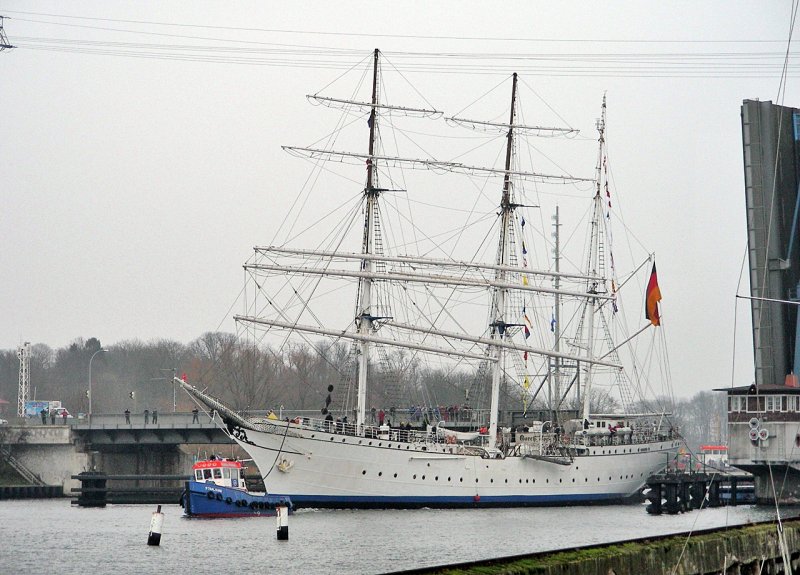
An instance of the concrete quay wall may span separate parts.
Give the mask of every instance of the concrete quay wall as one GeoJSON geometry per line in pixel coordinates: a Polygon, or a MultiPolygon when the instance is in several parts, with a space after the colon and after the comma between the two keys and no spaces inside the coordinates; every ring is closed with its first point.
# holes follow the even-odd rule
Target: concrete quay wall
{"type": "MultiPolygon", "coordinates": [[[[728,575],[775,574],[785,573],[778,541],[777,525],[773,523],[695,532],[690,538],[688,533],[573,549],[397,572],[395,575],[623,575],[707,575],[724,573],[728,575]]],[[[800,520],[782,523],[793,572],[797,573],[800,566],[800,520]]]]}

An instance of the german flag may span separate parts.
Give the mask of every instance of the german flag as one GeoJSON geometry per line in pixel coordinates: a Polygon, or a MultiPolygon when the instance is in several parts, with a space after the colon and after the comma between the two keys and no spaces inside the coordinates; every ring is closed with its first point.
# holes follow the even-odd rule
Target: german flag
{"type": "Polygon", "coordinates": [[[662,298],[657,279],[656,264],[654,262],[650,278],[646,290],[645,313],[646,319],[650,320],[653,326],[660,326],[660,319],[658,307],[658,303],[662,298]]]}

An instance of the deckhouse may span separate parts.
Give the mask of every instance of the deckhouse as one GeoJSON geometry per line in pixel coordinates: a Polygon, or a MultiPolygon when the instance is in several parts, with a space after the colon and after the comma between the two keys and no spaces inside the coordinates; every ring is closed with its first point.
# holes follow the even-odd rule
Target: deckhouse
{"type": "Polygon", "coordinates": [[[244,468],[239,460],[218,458],[213,455],[210,459],[199,461],[193,465],[192,470],[195,481],[199,482],[212,483],[219,486],[229,487],[246,491],[246,486],[244,476],[244,468]]]}

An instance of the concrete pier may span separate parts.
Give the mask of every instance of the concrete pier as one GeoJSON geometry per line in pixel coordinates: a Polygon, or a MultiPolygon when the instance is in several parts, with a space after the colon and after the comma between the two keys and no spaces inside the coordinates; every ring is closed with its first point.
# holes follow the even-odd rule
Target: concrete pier
{"type": "MultiPolygon", "coordinates": [[[[773,521],[748,526],[696,531],[689,537],[688,533],[652,538],[646,538],[612,544],[588,546],[569,550],[538,553],[496,559],[395,572],[389,575],[612,575],[704,575],[723,573],[728,575],[773,574],[785,573],[778,541],[777,525],[773,521]]],[[[783,522],[784,532],[793,572],[797,573],[800,566],[800,520],[783,522]]]]}

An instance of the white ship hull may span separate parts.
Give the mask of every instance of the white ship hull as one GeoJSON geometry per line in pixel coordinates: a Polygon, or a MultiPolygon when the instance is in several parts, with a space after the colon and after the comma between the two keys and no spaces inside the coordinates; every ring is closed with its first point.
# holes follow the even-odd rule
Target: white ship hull
{"type": "Polygon", "coordinates": [[[629,498],[642,488],[650,475],[663,469],[680,445],[675,439],[644,443],[587,447],[586,455],[578,456],[568,465],[526,457],[514,456],[492,459],[466,453],[463,446],[440,443],[410,443],[317,431],[277,422],[273,425],[259,425],[260,431],[233,426],[229,428],[240,445],[251,456],[261,472],[268,493],[290,497],[296,507],[411,507],[516,506],[613,502],[629,498]]]}

